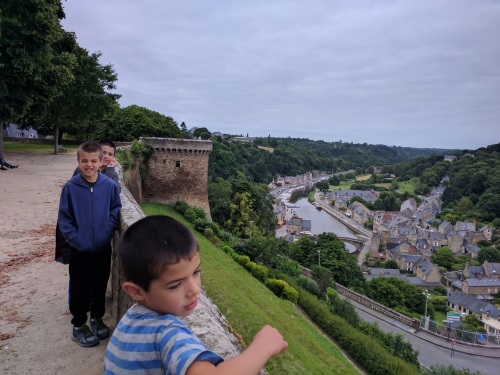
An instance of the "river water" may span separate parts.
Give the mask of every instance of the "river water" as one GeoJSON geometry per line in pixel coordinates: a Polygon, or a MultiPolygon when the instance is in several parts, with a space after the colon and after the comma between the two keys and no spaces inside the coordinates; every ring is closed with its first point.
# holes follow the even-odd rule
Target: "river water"
{"type": "Polygon", "coordinates": [[[353,232],[339,221],[322,210],[317,210],[315,206],[308,202],[307,196],[296,201],[293,205],[298,206],[298,208],[287,208],[287,218],[291,217],[294,211],[300,218],[311,220],[311,234],[317,235],[326,232],[331,232],[340,237],[352,238],[356,238],[353,232]]]}

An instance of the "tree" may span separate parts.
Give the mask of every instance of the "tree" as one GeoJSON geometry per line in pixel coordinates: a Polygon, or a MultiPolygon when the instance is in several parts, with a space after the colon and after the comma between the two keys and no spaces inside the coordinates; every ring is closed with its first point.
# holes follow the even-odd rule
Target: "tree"
{"type": "Polygon", "coordinates": [[[462,212],[464,212],[470,210],[473,206],[473,202],[467,197],[462,197],[457,206],[457,211],[462,212]]]}
{"type": "Polygon", "coordinates": [[[329,187],[329,185],[328,181],[323,180],[316,183],[316,188],[323,192],[328,191],[329,187]]]}
{"type": "Polygon", "coordinates": [[[198,127],[195,131],[194,129],[193,136],[196,138],[200,137],[205,140],[210,139],[211,135],[211,133],[207,128],[203,127],[199,128],[198,127]]]}
{"type": "Polygon", "coordinates": [[[391,259],[388,260],[384,262],[384,268],[389,269],[399,269],[399,266],[395,260],[391,259]]]}
{"type": "Polygon", "coordinates": [[[431,256],[431,261],[441,267],[443,267],[449,270],[452,266],[454,263],[455,258],[453,253],[451,249],[446,246],[444,246],[439,249],[438,249],[436,253],[431,256]]]}
{"type": "Polygon", "coordinates": [[[115,107],[113,112],[102,126],[98,130],[96,138],[102,138],[111,139],[119,141],[132,141],[141,137],[159,137],[180,138],[182,135],[177,124],[172,118],[159,113],[150,109],[136,105],[131,105],[123,108],[115,107]]]}
{"type": "Polygon", "coordinates": [[[60,52],[72,53],[76,58],[76,64],[72,70],[74,80],[63,88],[59,94],[52,100],[43,114],[34,117],[29,124],[43,134],[53,134],[55,141],[55,153],[57,153],[58,143],[62,138],[63,131],[81,139],[95,138],[91,136],[98,123],[102,121],[112,109],[120,95],[114,94],[108,91],[115,89],[116,73],[111,65],[100,65],[99,60],[101,53],[91,53],[77,45],[75,35],[65,31],[63,41],[58,44],[60,52]]]}
{"type": "Polygon", "coordinates": [[[500,249],[492,247],[485,247],[478,251],[478,256],[477,260],[482,264],[485,260],[491,263],[500,263],[500,249]]]}
{"type": "MultiPolygon", "coordinates": [[[[64,33],[59,21],[65,17],[60,0],[27,0],[23,1],[11,0],[5,0],[0,3],[0,105],[0,123],[4,125],[9,122],[23,124],[26,118],[34,118],[45,113],[49,104],[58,96],[62,89],[74,80],[72,70],[76,63],[76,59],[73,54],[66,52],[60,53],[55,46],[64,39],[64,33]]],[[[0,157],[3,157],[3,132],[0,130],[0,157]]]]}
{"type": "Polygon", "coordinates": [[[237,192],[234,197],[233,201],[230,205],[230,219],[225,223],[225,227],[235,235],[241,238],[250,238],[251,234],[255,236],[259,235],[257,227],[251,224],[255,223],[258,219],[257,215],[252,208],[252,202],[250,199],[250,193],[246,192],[242,193],[237,192]]]}

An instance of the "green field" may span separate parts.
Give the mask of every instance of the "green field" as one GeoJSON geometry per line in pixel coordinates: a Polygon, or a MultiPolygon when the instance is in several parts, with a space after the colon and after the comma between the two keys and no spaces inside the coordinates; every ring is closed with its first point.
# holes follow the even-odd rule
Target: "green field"
{"type": "MultiPolygon", "coordinates": [[[[54,145],[52,144],[25,143],[25,142],[4,142],[3,147],[4,145],[4,153],[32,153],[49,154],[53,153],[54,149],[54,145]]],[[[64,145],[64,141],[62,145],[68,152],[76,152],[79,147],[76,145],[64,145]]]]}
{"type": "MultiPolygon", "coordinates": [[[[200,244],[202,263],[202,284],[207,293],[233,327],[241,336],[248,345],[254,336],[263,325],[270,324],[279,330],[289,345],[287,350],[273,359],[265,366],[270,375],[317,374],[357,374],[361,373],[344,356],[341,351],[310,322],[301,314],[297,307],[290,302],[278,298],[261,283],[230,257],[214,245],[203,236],[195,232],[197,238],[200,244]]],[[[145,203],[140,206],[148,216],[159,214],[171,216],[185,223],[192,228],[182,217],[169,206],[152,203],[145,203]]]]}
{"type": "Polygon", "coordinates": [[[398,191],[400,191],[402,193],[407,192],[413,195],[415,194],[415,186],[418,181],[418,179],[416,178],[414,178],[408,181],[398,182],[398,191]]]}

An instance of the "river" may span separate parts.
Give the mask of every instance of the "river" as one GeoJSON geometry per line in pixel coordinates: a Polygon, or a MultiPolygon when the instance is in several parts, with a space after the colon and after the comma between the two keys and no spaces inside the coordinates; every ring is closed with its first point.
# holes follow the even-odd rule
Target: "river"
{"type": "MultiPolygon", "coordinates": [[[[295,213],[300,217],[304,219],[311,219],[311,234],[317,235],[326,232],[331,232],[340,237],[353,238],[358,238],[354,235],[353,231],[336,219],[322,210],[317,210],[315,206],[308,202],[307,197],[299,198],[293,205],[299,207],[287,208],[287,221],[295,213]]],[[[347,249],[350,253],[356,249],[352,244],[345,243],[347,249]]]]}

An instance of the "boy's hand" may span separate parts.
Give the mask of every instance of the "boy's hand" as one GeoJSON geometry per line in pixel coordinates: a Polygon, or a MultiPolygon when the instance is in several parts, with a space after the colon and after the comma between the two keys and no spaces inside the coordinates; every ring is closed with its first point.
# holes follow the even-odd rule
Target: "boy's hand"
{"type": "Polygon", "coordinates": [[[117,159],[112,159],[108,165],[108,167],[115,168],[118,164],[119,163],[115,160],[117,159]]]}
{"type": "Polygon", "coordinates": [[[257,333],[252,342],[252,344],[256,344],[256,345],[259,350],[266,351],[269,355],[271,357],[280,353],[288,347],[288,343],[284,339],[282,335],[278,331],[278,330],[268,325],[266,325],[257,333]]]}

